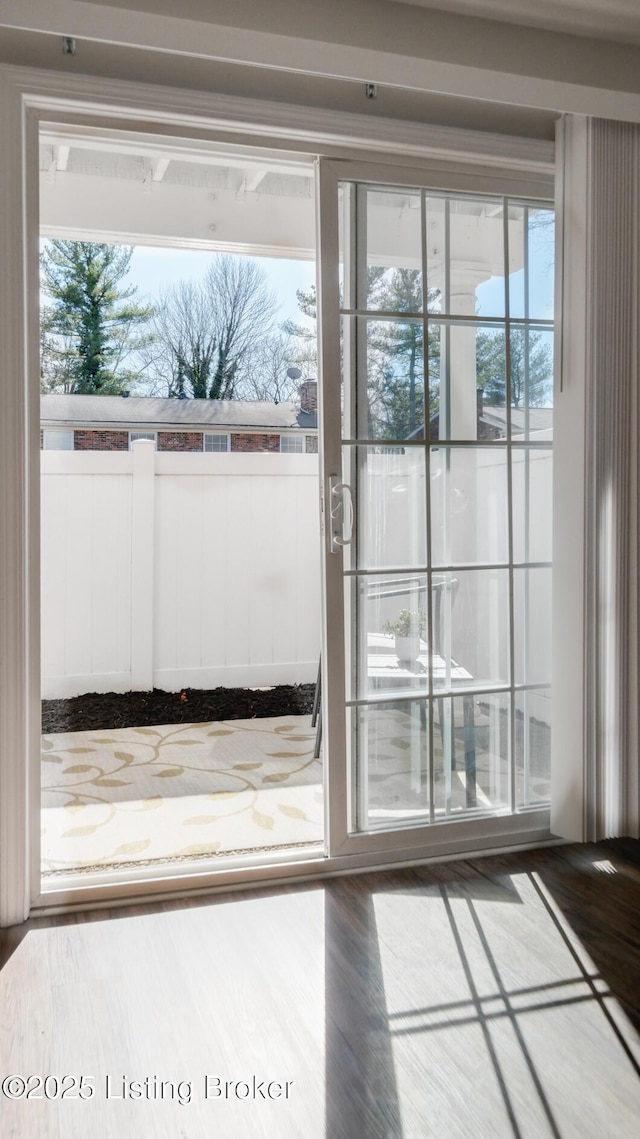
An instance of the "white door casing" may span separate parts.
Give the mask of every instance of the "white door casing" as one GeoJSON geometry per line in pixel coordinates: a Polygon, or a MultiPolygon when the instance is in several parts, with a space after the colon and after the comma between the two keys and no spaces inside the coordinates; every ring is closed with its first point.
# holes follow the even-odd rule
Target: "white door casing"
{"type": "MultiPolygon", "coordinates": [[[[277,106],[265,111],[265,105],[197,93],[150,89],[142,85],[1,67],[0,132],[3,154],[0,176],[4,223],[0,235],[3,271],[0,287],[0,347],[3,381],[3,415],[0,419],[2,477],[1,482],[0,552],[3,585],[0,599],[0,925],[24,921],[34,901],[41,904],[39,874],[39,594],[38,219],[38,122],[90,123],[105,130],[115,125],[142,132],[150,122],[177,136],[193,125],[219,139],[230,133],[237,142],[239,130],[250,146],[278,147],[284,151],[350,157],[383,151],[387,171],[396,169],[403,147],[411,149],[413,165],[422,170],[431,163],[430,184],[473,186],[477,174],[489,180],[508,167],[523,192],[549,193],[552,148],[546,143],[404,124],[372,125],[370,119],[277,106]],[[447,171],[437,174],[437,159],[445,154],[447,171]]],[[[326,677],[326,711],[329,743],[337,730],[330,710],[338,698],[335,678],[326,677]]],[[[242,882],[242,873],[200,875],[191,888],[242,882]]],[[[72,896],[62,891],[48,902],[63,905],[78,899],[100,904],[109,888],[72,896]]],[[[252,878],[306,875],[308,866],[252,873],[252,878]]],[[[338,870],[364,863],[359,859],[341,862],[334,832],[333,855],[326,868],[338,870]]],[[[121,880],[111,890],[130,897],[145,893],[139,884],[121,880]]],[[[335,771],[330,783],[330,799],[337,811],[335,771]]],[[[146,885],[146,895],[167,887],[166,882],[146,885]]],[[[545,826],[532,829],[531,840],[545,838],[545,826]]],[[[421,843],[411,843],[406,857],[418,857],[421,843]]],[[[488,832],[477,841],[486,846],[495,839],[488,832]]],[[[332,435],[329,413],[324,439],[332,435]]],[[[358,847],[367,861],[366,843],[358,847]]],[[[389,857],[397,856],[388,842],[389,857]]]]}

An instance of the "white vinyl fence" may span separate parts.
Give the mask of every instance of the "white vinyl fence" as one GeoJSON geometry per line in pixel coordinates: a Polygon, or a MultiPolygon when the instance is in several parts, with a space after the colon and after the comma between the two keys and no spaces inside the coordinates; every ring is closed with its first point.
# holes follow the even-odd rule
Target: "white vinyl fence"
{"type": "Polygon", "coordinates": [[[42,641],[44,698],[69,697],[82,693],[132,690],[262,686],[315,681],[320,644],[320,556],[317,455],[156,453],[151,442],[138,441],[129,452],[42,451],[42,641]]]}

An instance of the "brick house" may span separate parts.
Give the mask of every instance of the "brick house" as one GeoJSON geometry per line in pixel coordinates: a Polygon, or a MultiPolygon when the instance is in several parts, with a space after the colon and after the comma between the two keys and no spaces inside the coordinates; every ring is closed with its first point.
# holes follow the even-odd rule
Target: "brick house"
{"type": "Polygon", "coordinates": [[[73,450],[128,450],[135,439],[146,438],[153,440],[158,451],[316,453],[318,448],[317,427],[317,382],[309,378],[299,386],[300,402],[271,403],[262,401],[183,399],[146,397],[51,394],[41,395],[41,445],[42,449],[73,450]]]}

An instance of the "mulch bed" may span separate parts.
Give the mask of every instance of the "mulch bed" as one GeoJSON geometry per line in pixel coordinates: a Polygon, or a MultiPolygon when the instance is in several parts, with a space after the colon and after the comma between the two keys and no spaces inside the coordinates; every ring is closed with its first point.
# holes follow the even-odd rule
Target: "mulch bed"
{"type": "Polygon", "coordinates": [[[230,689],[196,690],[188,688],[180,692],[168,692],[158,689],[148,692],[108,693],[89,693],[68,699],[43,700],[42,705],[42,732],[47,733],[202,722],[311,714],[315,689],[313,683],[293,686],[281,685],[266,689],[230,689]]]}

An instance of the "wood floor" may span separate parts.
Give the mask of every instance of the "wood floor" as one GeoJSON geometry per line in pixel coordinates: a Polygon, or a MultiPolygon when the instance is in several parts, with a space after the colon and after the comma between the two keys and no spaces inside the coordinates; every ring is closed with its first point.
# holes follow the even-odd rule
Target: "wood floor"
{"type": "Polygon", "coordinates": [[[0,1099],[1,1139],[344,1139],[546,1139],[637,1139],[640,1129],[640,843],[569,847],[208,899],[36,920],[2,933],[0,944],[0,1077],[9,1077],[0,1099]]]}

